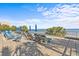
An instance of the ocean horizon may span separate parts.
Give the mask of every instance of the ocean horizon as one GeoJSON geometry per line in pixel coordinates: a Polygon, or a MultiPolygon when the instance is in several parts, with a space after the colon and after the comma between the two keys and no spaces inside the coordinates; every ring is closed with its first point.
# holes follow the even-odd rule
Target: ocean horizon
{"type": "MultiPolygon", "coordinates": [[[[66,35],[64,36],[74,37],[78,37],[79,39],[79,29],[66,29],[66,35]]],[[[37,30],[36,32],[33,28],[32,30],[28,32],[33,33],[45,34],[44,35],[46,34],[46,29],[37,29],[37,30]]]]}
{"type": "MultiPolygon", "coordinates": [[[[43,32],[44,30],[44,32],[48,29],[37,29],[37,31],[34,30],[36,29],[32,29],[29,31],[34,32],[43,32]]],[[[65,29],[67,33],[68,32],[79,32],[79,29],[65,29]]]]}

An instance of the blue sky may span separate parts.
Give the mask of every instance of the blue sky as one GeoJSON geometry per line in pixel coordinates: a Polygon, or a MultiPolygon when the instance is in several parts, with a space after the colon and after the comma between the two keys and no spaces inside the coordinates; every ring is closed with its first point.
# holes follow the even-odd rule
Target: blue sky
{"type": "Polygon", "coordinates": [[[5,22],[3,21],[8,22],[9,22],[13,25],[19,26],[22,25],[27,25],[27,26],[31,25],[33,29],[34,27],[34,25],[37,24],[39,29],[44,28],[46,28],[56,26],[61,26],[67,28],[79,28],[79,4],[71,4],[63,3],[65,4],[59,3],[51,3],[45,4],[47,3],[40,3],[42,4],[38,3],[21,3],[17,4],[19,3],[13,4],[11,3],[7,4],[9,3],[5,4],[0,4],[0,22],[5,22]]]}

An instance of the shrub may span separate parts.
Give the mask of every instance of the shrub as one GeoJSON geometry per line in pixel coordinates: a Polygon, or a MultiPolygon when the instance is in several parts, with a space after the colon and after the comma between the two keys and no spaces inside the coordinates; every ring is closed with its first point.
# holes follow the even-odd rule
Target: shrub
{"type": "Polygon", "coordinates": [[[66,32],[64,28],[62,27],[51,27],[53,28],[48,28],[47,30],[47,34],[53,35],[56,36],[64,37],[66,32]]]}

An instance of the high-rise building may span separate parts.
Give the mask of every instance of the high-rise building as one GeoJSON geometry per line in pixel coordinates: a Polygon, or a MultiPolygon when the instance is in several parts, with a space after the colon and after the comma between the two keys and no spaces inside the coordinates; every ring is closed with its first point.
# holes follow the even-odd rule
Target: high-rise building
{"type": "Polygon", "coordinates": [[[35,31],[37,31],[37,24],[35,24],[35,31]]]}
{"type": "Polygon", "coordinates": [[[31,31],[31,26],[29,26],[29,31],[31,31]]]}

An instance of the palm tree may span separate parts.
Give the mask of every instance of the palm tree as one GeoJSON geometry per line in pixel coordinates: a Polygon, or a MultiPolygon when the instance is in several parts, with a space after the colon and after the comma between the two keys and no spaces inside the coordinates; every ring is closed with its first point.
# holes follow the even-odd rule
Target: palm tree
{"type": "Polygon", "coordinates": [[[28,30],[27,26],[24,25],[20,27],[23,32],[28,32],[28,30]]]}
{"type": "Polygon", "coordinates": [[[11,26],[11,28],[10,28],[12,31],[16,31],[16,26],[11,26]]]}

